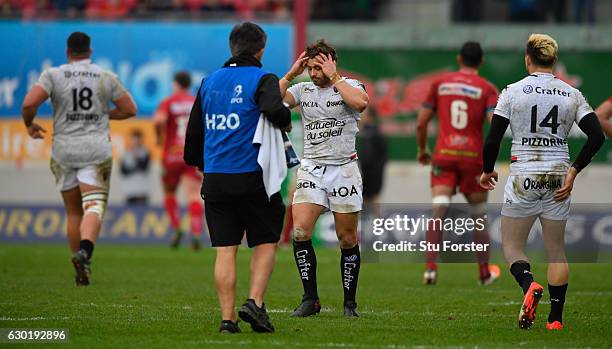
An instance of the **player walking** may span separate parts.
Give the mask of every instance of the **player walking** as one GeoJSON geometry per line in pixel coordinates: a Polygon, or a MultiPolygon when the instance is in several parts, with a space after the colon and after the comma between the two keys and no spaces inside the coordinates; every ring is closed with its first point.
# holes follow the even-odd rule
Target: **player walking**
{"type": "Polygon", "coordinates": [[[495,110],[490,131],[485,143],[483,153],[484,166],[480,181],[482,187],[492,191],[499,177],[494,167],[503,135],[509,124],[513,135],[512,143],[510,173],[505,189],[502,211],[501,230],[505,258],[513,275],[523,291],[524,297],[519,316],[519,327],[525,329],[533,325],[538,303],[543,294],[543,287],[534,280],[528,259],[523,250],[534,222],[538,217],[541,223],[544,244],[549,260],[547,277],[551,307],[546,328],[550,330],[559,330],[563,328],[562,314],[568,282],[569,271],[564,248],[565,225],[569,216],[571,191],[577,174],[588,165],[605,140],[596,115],[583,96],[581,92],[552,75],[552,68],[557,59],[558,47],[556,41],[548,35],[533,34],[529,37],[526,47],[525,62],[529,75],[523,79],[506,87],[501,94],[495,110]],[[574,162],[570,165],[567,139],[574,122],[588,136],[587,140],[574,162]]]}
{"type": "MultiPolygon", "coordinates": [[[[478,67],[483,63],[483,54],[480,44],[476,42],[465,42],[456,60],[460,67],[459,71],[446,74],[433,83],[427,98],[418,114],[417,125],[418,161],[423,165],[432,164],[431,176],[432,208],[433,218],[445,219],[452,196],[456,194],[458,188],[471,206],[473,218],[485,218],[486,214],[487,191],[479,186],[479,177],[482,167],[481,151],[483,140],[482,131],[485,117],[490,121],[498,94],[496,87],[478,74],[478,67]],[[432,157],[427,148],[427,126],[436,111],[438,115],[438,126],[439,130],[432,162],[432,157]]],[[[485,285],[492,283],[499,276],[499,267],[489,264],[489,250],[477,253],[480,282],[485,285]]],[[[437,251],[428,251],[426,255],[426,269],[424,277],[424,284],[435,284],[437,280],[437,251]]],[[[430,244],[440,244],[443,232],[434,223],[428,227],[426,238],[430,244]]],[[[474,242],[482,244],[489,243],[488,229],[474,229],[474,242]]]]}
{"type": "Polygon", "coordinates": [[[193,250],[199,250],[203,223],[203,202],[200,196],[200,189],[202,178],[195,167],[191,167],[184,162],[183,157],[186,129],[195,97],[190,94],[191,78],[188,72],[182,71],[175,74],[173,86],[174,92],[171,96],[162,101],[155,113],[153,119],[155,127],[158,145],[162,145],[162,165],[163,169],[162,180],[164,192],[164,206],[174,233],[171,246],[177,248],[180,244],[183,233],[180,228],[181,223],[179,206],[176,197],[176,192],[180,181],[182,181],[184,192],[188,202],[188,210],[190,215],[192,246],[193,250]]]}
{"type": "Polygon", "coordinates": [[[362,208],[362,180],[356,160],[355,142],[360,114],[368,106],[368,96],[362,84],[358,81],[341,77],[336,70],[337,52],[322,39],[306,48],[279,84],[284,101],[291,107],[300,106],[304,128],[304,154],[298,173],[292,209],[293,223],[294,256],[304,289],[302,302],[291,316],[307,316],[319,313],[321,308],[317,291],[316,270],[316,258],[311,239],[314,227],[320,214],[329,209],[333,212],[337,235],[340,242],[341,254],[340,269],[344,294],[344,316],[357,317],[355,298],[360,265],[360,253],[357,237],[357,228],[359,213],[362,208]],[[299,83],[288,89],[290,81],[307,68],[312,82],[299,83]]]}
{"type": "Polygon", "coordinates": [[[112,164],[111,143],[109,133],[109,119],[117,120],[130,118],[136,114],[136,107],[130,96],[114,74],[91,63],[90,37],[83,32],[73,32],[67,40],[68,64],[47,69],[41,75],[38,81],[27,94],[23,103],[22,114],[29,135],[33,138],[44,138],[46,130],[33,121],[41,104],[50,97],[53,105],[53,136],[51,168],[62,196],[67,216],[67,233],[73,256],[72,261],[76,271],[76,285],[89,285],[91,274],[90,263],[97,238],[99,234],[107,202],[112,164]],[[109,110],[109,104],[112,100],[116,108],[109,110]]]}

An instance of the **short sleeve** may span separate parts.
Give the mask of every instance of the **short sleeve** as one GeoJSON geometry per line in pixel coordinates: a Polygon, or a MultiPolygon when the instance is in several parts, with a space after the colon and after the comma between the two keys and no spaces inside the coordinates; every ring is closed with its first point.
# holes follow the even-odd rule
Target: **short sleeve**
{"type": "Polygon", "coordinates": [[[364,91],[366,90],[365,85],[361,82],[357,80],[353,79],[345,79],[346,82],[353,87],[359,87],[363,89],[364,91]]]}
{"type": "Polygon", "coordinates": [[[587,101],[583,95],[579,90],[575,90],[576,101],[577,105],[576,112],[576,117],[575,122],[578,123],[582,120],[583,117],[589,114],[594,112],[592,108],[587,101]]]}
{"type": "Polygon", "coordinates": [[[53,89],[53,81],[51,72],[47,69],[48,70],[43,71],[38,80],[37,83],[40,86],[46,91],[48,95],[51,95],[51,93],[53,89]]]}
{"type": "Polygon", "coordinates": [[[499,93],[496,87],[492,85],[490,85],[486,98],[485,103],[486,101],[486,112],[491,112],[495,110],[499,95],[499,93]]]}
{"type": "Polygon", "coordinates": [[[507,87],[500,93],[498,98],[497,101],[497,105],[496,105],[494,110],[494,114],[498,115],[507,119],[510,119],[511,115],[511,111],[510,94],[507,87]]]}
{"type": "Polygon", "coordinates": [[[114,101],[118,99],[124,95],[127,91],[126,90],[117,77],[117,76],[111,73],[110,76],[110,82],[112,101],[114,101]]]}
{"type": "Polygon", "coordinates": [[[294,98],[297,106],[298,104],[299,106],[301,99],[301,93],[304,83],[298,83],[288,88],[287,92],[291,93],[291,94],[294,98]]]}
{"type": "Polygon", "coordinates": [[[423,107],[435,110],[436,109],[437,101],[438,82],[435,82],[430,85],[425,99],[422,103],[423,107]]]}

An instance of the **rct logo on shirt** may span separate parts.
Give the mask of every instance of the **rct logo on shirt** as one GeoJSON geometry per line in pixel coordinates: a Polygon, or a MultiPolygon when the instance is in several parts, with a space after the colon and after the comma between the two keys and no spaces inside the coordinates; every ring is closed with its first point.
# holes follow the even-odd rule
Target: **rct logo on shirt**
{"type": "Polygon", "coordinates": [[[242,85],[236,85],[234,88],[234,95],[230,103],[233,104],[239,104],[243,103],[243,99],[244,98],[240,97],[242,93],[243,87],[242,85]]]}
{"type": "Polygon", "coordinates": [[[529,94],[533,92],[533,87],[530,85],[525,85],[523,88],[523,92],[527,94],[529,94]]]}

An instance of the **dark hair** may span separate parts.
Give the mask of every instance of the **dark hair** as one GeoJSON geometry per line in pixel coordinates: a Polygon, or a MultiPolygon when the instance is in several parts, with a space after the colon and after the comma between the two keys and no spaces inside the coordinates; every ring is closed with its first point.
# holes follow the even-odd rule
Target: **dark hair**
{"type": "Polygon", "coordinates": [[[82,32],[74,32],[67,38],[67,46],[71,53],[77,55],[87,54],[90,50],[90,41],[91,43],[90,37],[86,34],[82,32]]]}
{"type": "Polygon", "coordinates": [[[306,47],[306,57],[313,58],[317,56],[322,53],[325,55],[329,54],[332,58],[332,60],[337,61],[337,54],[335,49],[331,46],[323,39],[318,39],[315,43],[311,44],[306,47]]]}
{"type": "Polygon", "coordinates": [[[461,49],[460,54],[463,64],[469,67],[475,68],[479,66],[482,62],[483,52],[481,47],[478,42],[469,41],[464,43],[461,49]]]}
{"type": "Polygon", "coordinates": [[[266,46],[266,34],[259,25],[249,22],[245,22],[234,26],[229,39],[231,52],[233,56],[244,55],[254,55],[266,46]]]}
{"type": "Polygon", "coordinates": [[[188,89],[191,85],[191,76],[189,72],[185,71],[178,71],[174,76],[174,80],[180,87],[184,89],[188,89]]]}

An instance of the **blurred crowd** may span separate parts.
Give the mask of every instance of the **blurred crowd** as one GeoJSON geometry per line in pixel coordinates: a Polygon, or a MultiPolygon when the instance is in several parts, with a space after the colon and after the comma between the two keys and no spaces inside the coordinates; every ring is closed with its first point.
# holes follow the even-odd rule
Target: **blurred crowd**
{"type": "Polygon", "coordinates": [[[209,17],[220,18],[237,16],[243,18],[252,18],[256,15],[262,14],[272,18],[287,18],[290,12],[289,7],[290,0],[0,0],[0,13],[5,17],[20,17],[25,19],[34,18],[73,18],[106,19],[111,20],[132,17],[154,17],[161,13],[166,15],[193,17],[209,17]]]}
{"type": "MultiPolygon", "coordinates": [[[[595,23],[595,0],[496,0],[497,3],[501,3],[506,2],[507,8],[507,15],[505,19],[511,22],[527,22],[531,23],[544,22],[549,22],[564,23],[568,22],[583,23],[595,23]]],[[[491,5],[491,0],[454,0],[453,5],[454,19],[459,22],[479,22],[487,19],[486,9],[487,5],[491,5]]]]}

